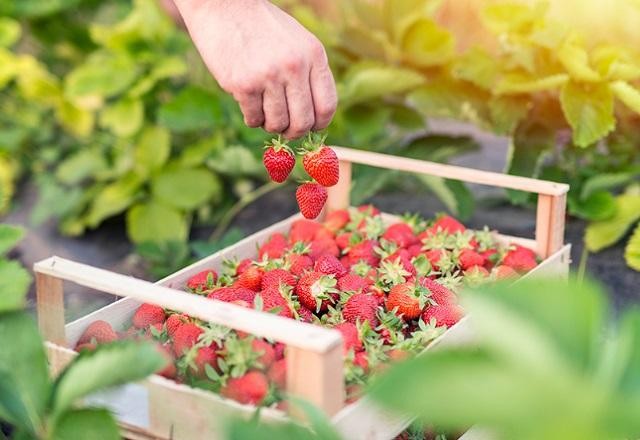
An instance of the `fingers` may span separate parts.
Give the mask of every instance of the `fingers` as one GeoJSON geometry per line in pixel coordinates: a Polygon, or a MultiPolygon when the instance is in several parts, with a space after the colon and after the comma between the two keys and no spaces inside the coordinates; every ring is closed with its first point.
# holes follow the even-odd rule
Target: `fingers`
{"type": "Polygon", "coordinates": [[[284,86],[278,84],[273,84],[266,88],[263,94],[263,103],[264,122],[263,126],[266,131],[274,133],[282,133],[290,126],[289,114],[287,106],[287,99],[284,86]]]}
{"type": "Polygon", "coordinates": [[[263,101],[262,92],[252,92],[250,93],[245,93],[235,96],[244,117],[244,121],[247,126],[254,128],[262,126],[265,122],[265,117],[263,111],[263,101]]]}
{"type": "Polygon", "coordinates": [[[289,115],[289,127],[283,134],[288,139],[295,139],[302,136],[312,129],[315,123],[315,117],[311,92],[309,81],[309,73],[307,70],[305,74],[297,76],[294,82],[289,83],[286,87],[286,92],[289,115]]]}
{"type": "Polygon", "coordinates": [[[337,104],[337,92],[333,76],[326,61],[326,54],[324,60],[313,65],[310,72],[310,84],[313,102],[315,124],[313,130],[321,130],[327,127],[331,121],[336,110],[337,104]]]}

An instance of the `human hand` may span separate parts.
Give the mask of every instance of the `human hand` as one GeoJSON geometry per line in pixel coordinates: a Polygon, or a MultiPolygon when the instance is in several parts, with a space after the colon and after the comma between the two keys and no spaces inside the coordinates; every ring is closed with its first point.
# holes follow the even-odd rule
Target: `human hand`
{"type": "Polygon", "coordinates": [[[270,132],[281,133],[289,139],[296,139],[311,130],[321,130],[329,124],[336,110],[337,96],[335,85],[324,48],[318,39],[290,16],[266,0],[175,0],[193,41],[208,68],[223,89],[234,96],[240,107],[246,124],[251,127],[261,127],[270,132]]]}

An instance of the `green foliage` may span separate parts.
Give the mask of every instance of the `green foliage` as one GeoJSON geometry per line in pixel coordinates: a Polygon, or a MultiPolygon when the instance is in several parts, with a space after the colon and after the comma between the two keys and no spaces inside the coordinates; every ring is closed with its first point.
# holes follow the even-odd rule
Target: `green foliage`
{"type": "Polygon", "coordinates": [[[640,407],[640,344],[640,315],[637,310],[627,310],[617,323],[612,323],[606,297],[599,287],[586,283],[545,280],[523,281],[514,289],[504,285],[480,288],[480,293],[465,296],[466,307],[473,316],[472,326],[478,338],[474,347],[445,346],[395,367],[372,388],[372,396],[382,404],[398,412],[412,414],[422,420],[443,428],[458,429],[476,425],[489,429],[498,438],[518,438],[525,439],[548,438],[580,439],[633,438],[640,428],[636,415],[640,407]],[[414,399],[410,396],[428,396],[414,399]]]}
{"type": "Polygon", "coordinates": [[[24,307],[26,294],[31,283],[31,276],[18,262],[12,260],[7,257],[8,252],[12,250],[24,236],[25,231],[21,227],[4,224],[0,224],[0,313],[9,311],[18,310],[24,307]]]}

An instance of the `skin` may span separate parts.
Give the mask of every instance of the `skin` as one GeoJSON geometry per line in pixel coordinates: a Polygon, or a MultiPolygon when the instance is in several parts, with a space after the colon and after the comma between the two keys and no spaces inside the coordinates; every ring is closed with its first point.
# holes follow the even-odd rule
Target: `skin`
{"type": "Polygon", "coordinates": [[[336,110],[337,96],[335,85],[324,48],[318,39],[293,18],[266,0],[174,0],[196,47],[209,70],[224,90],[232,95],[238,103],[243,114],[245,123],[250,127],[263,127],[266,131],[283,134],[286,138],[293,139],[300,137],[310,130],[321,130],[329,124],[336,110]]]}

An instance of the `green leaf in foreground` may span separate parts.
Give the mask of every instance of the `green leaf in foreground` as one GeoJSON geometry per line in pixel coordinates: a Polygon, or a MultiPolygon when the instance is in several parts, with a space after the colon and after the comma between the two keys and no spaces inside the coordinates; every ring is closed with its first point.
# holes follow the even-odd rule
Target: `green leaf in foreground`
{"type": "Polygon", "coordinates": [[[0,224],[0,256],[5,254],[17,245],[17,244],[24,236],[25,232],[23,228],[18,226],[14,226],[6,224],[0,224]]]}
{"type": "Polygon", "coordinates": [[[0,312],[7,311],[24,309],[26,296],[31,282],[31,276],[28,271],[21,266],[17,261],[11,261],[0,259],[0,312]]]}
{"type": "Polygon", "coordinates": [[[166,361],[161,354],[152,343],[142,343],[130,341],[121,341],[114,343],[99,346],[94,352],[82,352],[74,362],[62,372],[55,382],[52,403],[52,409],[55,415],[60,415],[69,408],[77,399],[101,390],[134,381],[140,380],[162,368],[166,361]]]}
{"type": "Polygon", "coordinates": [[[606,220],[590,223],[585,230],[585,243],[588,250],[592,252],[597,252],[605,248],[614,244],[623,237],[628,230],[634,223],[640,219],[640,196],[632,194],[624,194],[616,197],[616,214],[611,218],[606,220]]]}
{"type": "Polygon", "coordinates": [[[638,224],[635,229],[625,248],[625,259],[628,266],[637,271],[640,271],[640,224],[638,224]]]}
{"type": "Polygon", "coordinates": [[[52,440],[71,440],[75,439],[92,440],[120,440],[120,431],[116,422],[111,414],[108,410],[100,409],[79,409],[66,412],[57,422],[54,428],[52,436],[52,440]]]}
{"type": "Polygon", "coordinates": [[[570,198],[569,201],[570,211],[572,214],[584,219],[591,220],[605,220],[614,216],[617,209],[615,198],[610,192],[602,190],[600,191],[594,192],[584,199],[570,198]]]}

